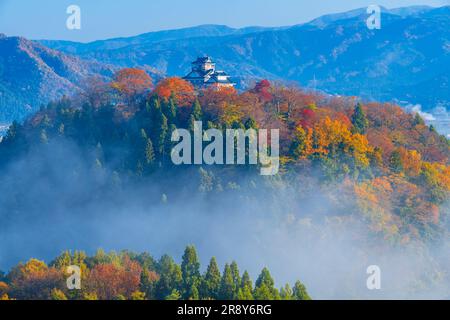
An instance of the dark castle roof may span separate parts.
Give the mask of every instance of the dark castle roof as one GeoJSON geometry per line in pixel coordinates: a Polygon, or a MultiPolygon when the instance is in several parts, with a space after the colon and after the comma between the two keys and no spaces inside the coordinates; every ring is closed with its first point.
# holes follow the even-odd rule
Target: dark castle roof
{"type": "Polygon", "coordinates": [[[222,71],[217,71],[213,69],[203,71],[196,66],[208,63],[214,64],[211,58],[207,56],[204,57],[198,57],[197,60],[192,63],[193,67],[190,73],[182,79],[184,79],[192,82],[195,84],[203,83],[204,85],[217,84],[228,84],[233,85],[235,84],[230,78],[226,72],[222,71]],[[225,77],[225,79],[219,79],[219,77],[225,77]]]}

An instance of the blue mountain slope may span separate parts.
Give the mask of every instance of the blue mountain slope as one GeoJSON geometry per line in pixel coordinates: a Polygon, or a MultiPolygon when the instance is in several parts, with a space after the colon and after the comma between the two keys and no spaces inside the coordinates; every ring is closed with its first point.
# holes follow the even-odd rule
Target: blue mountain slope
{"type": "MultiPolygon", "coordinates": [[[[449,96],[448,83],[448,71],[450,67],[450,7],[433,8],[422,6],[395,9],[382,9],[382,30],[369,30],[366,26],[367,14],[365,8],[321,17],[308,23],[287,28],[265,28],[233,29],[222,26],[202,26],[194,28],[147,34],[125,40],[121,45],[111,49],[105,49],[118,40],[107,40],[84,45],[77,49],[81,57],[102,61],[121,66],[149,66],[159,69],[169,75],[183,75],[189,70],[190,62],[198,55],[207,54],[213,56],[221,66],[244,83],[252,77],[293,80],[307,86],[312,84],[319,89],[338,94],[355,95],[382,100],[397,100],[422,104],[425,110],[434,108],[438,103],[448,107],[449,96]]],[[[58,45],[59,49],[70,52],[71,48],[58,45]]]]}
{"type": "Polygon", "coordinates": [[[150,70],[158,69],[162,74],[183,76],[189,71],[191,62],[199,55],[209,55],[244,87],[257,78],[293,81],[334,94],[355,95],[373,99],[388,101],[396,100],[421,105],[427,110],[439,105],[449,109],[450,93],[449,87],[450,53],[450,6],[435,8],[417,6],[390,10],[382,9],[382,30],[369,30],[366,25],[366,8],[320,17],[308,23],[287,27],[272,28],[254,27],[235,29],[226,26],[208,25],[182,29],[147,33],[133,37],[104,40],[90,43],[79,43],[63,41],[44,41],[30,42],[22,38],[8,38],[0,35],[0,122],[9,121],[21,118],[49,100],[76,91],[80,79],[97,74],[105,75],[110,74],[111,67],[141,67],[150,70]]]}

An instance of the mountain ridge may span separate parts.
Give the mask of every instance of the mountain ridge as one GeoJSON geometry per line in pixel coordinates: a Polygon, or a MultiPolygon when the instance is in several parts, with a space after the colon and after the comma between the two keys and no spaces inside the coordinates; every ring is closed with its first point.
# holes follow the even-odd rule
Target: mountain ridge
{"type": "MultiPolygon", "coordinates": [[[[244,87],[248,85],[249,79],[266,77],[277,80],[284,79],[297,82],[304,86],[310,86],[314,78],[319,82],[312,86],[332,94],[363,96],[367,99],[390,101],[407,101],[413,104],[421,104],[426,111],[443,104],[447,109],[450,98],[446,93],[448,86],[448,79],[441,71],[440,65],[450,65],[449,54],[449,7],[414,6],[391,9],[382,8],[382,30],[369,30],[364,23],[368,16],[364,8],[320,17],[309,22],[288,27],[247,29],[255,32],[246,32],[231,28],[220,36],[192,36],[179,39],[166,39],[158,41],[146,41],[104,51],[99,50],[87,51],[80,56],[89,59],[95,59],[124,67],[136,67],[147,65],[159,69],[168,75],[183,75],[189,71],[190,63],[196,56],[206,54],[211,56],[231,74],[235,75],[244,87]],[[420,83],[443,78],[444,82],[433,82],[439,92],[445,92],[439,97],[430,97],[427,92],[393,90],[389,87],[414,88],[420,83]],[[355,75],[368,75],[363,86],[353,79],[355,75]],[[380,84],[384,82],[384,88],[372,87],[370,81],[380,84]],[[424,79],[416,80],[418,72],[424,79]],[[401,79],[396,77],[397,71],[402,75],[401,79]],[[429,52],[430,47],[434,48],[435,52],[429,52]],[[373,64],[377,70],[371,70],[373,64]]],[[[186,32],[180,29],[172,32],[186,32]]]]}
{"type": "Polygon", "coordinates": [[[111,77],[113,68],[95,61],[85,61],[77,57],[66,54],[21,37],[5,37],[0,37],[0,122],[5,122],[22,119],[31,112],[36,111],[39,106],[65,95],[71,95],[80,90],[81,80],[94,75],[105,77],[111,77]]]}
{"type": "Polygon", "coordinates": [[[158,70],[166,76],[184,76],[190,69],[191,62],[199,55],[211,55],[220,67],[232,75],[242,88],[246,88],[258,79],[266,78],[277,81],[295,82],[306,88],[318,89],[330,94],[360,96],[364,99],[422,105],[423,110],[428,111],[438,106],[448,109],[450,100],[449,77],[445,72],[445,66],[450,66],[450,6],[438,7],[414,6],[394,9],[382,8],[382,30],[369,30],[364,23],[368,16],[364,8],[319,17],[306,23],[285,27],[257,27],[233,28],[222,25],[202,25],[194,27],[145,33],[132,37],[116,38],[85,43],[47,40],[35,41],[0,34],[0,123],[23,119],[27,115],[49,101],[76,92],[82,79],[92,76],[110,77],[116,68],[136,67],[148,70],[158,70]],[[6,46],[19,38],[23,45],[6,46]],[[28,65],[29,71],[24,70],[23,65],[28,65]]]}

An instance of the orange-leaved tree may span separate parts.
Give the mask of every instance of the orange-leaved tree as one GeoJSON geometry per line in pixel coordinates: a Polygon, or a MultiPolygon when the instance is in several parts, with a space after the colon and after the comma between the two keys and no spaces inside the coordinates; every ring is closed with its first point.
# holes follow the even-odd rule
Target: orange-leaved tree
{"type": "Polygon", "coordinates": [[[151,77],[143,70],[138,69],[134,68],[126,68],[118,71],[114,76],[114,78],[111,84],[111,87],[119,92],[119,94],[125,98],[126,102],[130,103],[135,102],[138,97],[145,94],[151,90],[153,85],[151,77]]]}
{"type": "Polygon", "coordinates": [[[191,106],[195,99],[195,89],[191,83],[178,77],[170,77],[162,80],[158,83],[154,91],[159,97],[167,99],[171,97],[175,99],[178,106],[191,106]]]}

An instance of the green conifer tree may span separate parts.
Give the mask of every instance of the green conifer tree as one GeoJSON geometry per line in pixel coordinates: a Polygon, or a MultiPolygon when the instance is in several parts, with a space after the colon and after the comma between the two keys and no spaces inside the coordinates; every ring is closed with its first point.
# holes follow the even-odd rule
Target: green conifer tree
{"type": "Polygon", "coordinates": [[[191,292],[193,286],[198,287],[201,278],[200,271],[200,264],[195,247],[193,246],[188,246],[185,250],[182,260],[181,268],[183,281],[184,293],[184,298],[189,299],[191,292]]]}
{"type": "Polygon", "coordinates": [[[233,274],[231,268],[229,264],[226,264],[224,270],[221,281],[220,292],[220,300],[234,300],[235,298],[235,293],[236,289],[234,283],[233,274]]]}
{"type": "Polygon", "coordinates": [[[367,130],[369,126],[369,122],[367,117],[360,103],[359,102],[356,106],[351,120],[353,125],[353,129],[354,133],[365,134],[367,133],[367,130]]]}
{"type": "Polygon", "coordinates": [[[219,293],[221,282],[221,276],[219,268],[215,257],[213,257],[210,262],[204,277],[201,293],[202,297],[203,298],[219,299],[219,293]]]}

